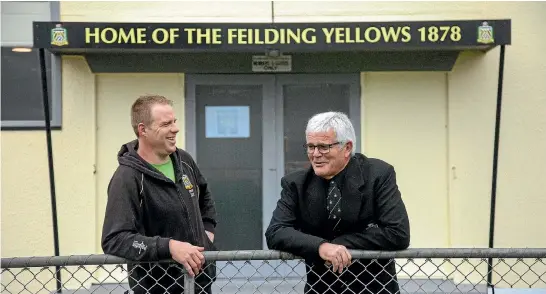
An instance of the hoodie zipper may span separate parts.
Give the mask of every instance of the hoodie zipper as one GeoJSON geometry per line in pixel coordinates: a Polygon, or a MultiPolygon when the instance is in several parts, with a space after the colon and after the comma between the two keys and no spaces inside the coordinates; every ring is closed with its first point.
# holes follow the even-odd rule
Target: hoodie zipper
{"type": "Polygon", "coordinates": [[[190,239],[193,242],[198,241],[196,240],[197,236],[194,226],[192,224],[192,220],[190,219],[190,215],[189,208],[179,187],[179,183],[181,180],[180,176],[179,179],[176,179],[175,186],[178,194],[183,204],[184,211],[185,211],[188,222],[189,228],[190,226],[190,231],[192,235],[190,239]]]}
{"type": "Polygon", "coordinates": [[[192,225],[192,221],[190,217],[189,207],[188,207],[183,195],[179,187],[179,182],[180,181],[175,178],[176,182],[174,182],[169,179],[168,180],[165,176],[165,180],[169,183],[174,185],[175,187],[182,206],[182,210],[186,217],[188,226],[189,226],[191,235],[189,236],[188,237],[190,243],[192,243],[196,241],[197,235],[194,226],[192,225]]]}

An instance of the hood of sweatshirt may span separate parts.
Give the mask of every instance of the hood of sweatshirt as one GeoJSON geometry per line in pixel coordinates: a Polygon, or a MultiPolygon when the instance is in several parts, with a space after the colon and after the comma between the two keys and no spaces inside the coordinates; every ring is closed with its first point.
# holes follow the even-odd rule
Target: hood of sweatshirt
{"type": "MultiPolygon", "coordinates": [[[[138,144],[138,140],[133,140],[133,141],[123,144],[117,154],[119,164],[126,166],[152,177],[162,180],[167,181],[169,180],[160,172],[142,158],[137,152],[138,144]]],[[[175,151],[171,156],[176,173],[177,168],[176,161],[177,155],[175,151]]]]}

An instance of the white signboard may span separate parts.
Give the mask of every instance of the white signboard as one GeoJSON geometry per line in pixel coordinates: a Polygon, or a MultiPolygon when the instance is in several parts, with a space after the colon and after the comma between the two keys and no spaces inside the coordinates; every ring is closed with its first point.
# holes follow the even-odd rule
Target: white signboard
{"type": "Polygon", "coordinates": [[[263,56],[259,55],[257,56],[253,56],[252,63],[252,68],[253,72],[291,72],[291,60],[292,62],[291,56],[286,56],[282,55],[277,57],[263,56]]]}
{"type": "Polygon", "coordinates": [[[248,138],[250,135],[250,123],[249,106],[205,106],[206,126],[206,138],[248,138]]]}

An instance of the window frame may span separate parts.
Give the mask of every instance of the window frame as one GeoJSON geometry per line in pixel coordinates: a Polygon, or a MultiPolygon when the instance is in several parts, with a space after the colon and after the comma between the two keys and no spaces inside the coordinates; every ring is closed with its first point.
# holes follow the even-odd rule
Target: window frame
{"type": "MultiPolygon", "coordinates": [[[[45,53],[45,58],[51,57],[50,63],[51,65],[50,72],[51,74],[47,78],[51,79],[51,89],[49,89],[51,97],[49,97],[51,111],[50,114],[50,125],[51,129],[62,129],[62,59],[60,55],[52,54],[46,50],[45,53]]],[[[45,129],[46,125],[45,120],[6,120],[0,119],[1,126],[1,130],[40,130],[45,129]]],[[[56,21],[60,19],[60,3],[56,2],[49,2],[51,21],[56,21]]],[[[39,52],[39,48],[34,48],[32,44],[25,44],[3,43],[1,47],[14,48],[16,47],[31,48],[38,56],[39,52]]],[[[39,62],[36,67],[40,68],[39,62]]],[[[44,100],[42,95],[40,101],[44,100]]],[[[41,87],[39,92],[42,92],[41,87]]],[[[32,41],[33,36],[30,37],[32,41]]],[[[41,79],[39,84],[41,86],[41,79]]]]}
{"type": "MultiPolygon", "coordinates": [[[[62,73],[60,64],[61,60],[60,56],[51,55],[51,76],[49,77],[51,80],[51,87],[50,91],[51,95],[50,100],[51,105],[50,106],[51,110],[50,115],[50,124],[51,128],[60,129],[62,126],[62,110],[61,75],[62,73]]],[[[36,129],[42,129],[46,127],[45,120],[5,120],[1,119],[1,130],[7,130],[36,129]]],[[[40,101],[44,100],[42,95],[40,101]]],[[[34,49],[32,50],[36,51],[39,49],[34,49]]],[[[45,57],[47,58],[47,50],[45,57]]],[[[41,79],[40,84],[41,86],[41,79]]]]}

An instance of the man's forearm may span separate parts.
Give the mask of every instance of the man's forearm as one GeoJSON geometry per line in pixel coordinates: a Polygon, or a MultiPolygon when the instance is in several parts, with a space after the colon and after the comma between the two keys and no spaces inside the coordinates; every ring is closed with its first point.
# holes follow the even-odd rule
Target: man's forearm
{"type": "Polygon", "coordinates": [[[351,249],[366,250],[401,250],[406,249],[409,245],[409,235],[406,231],[395,228],[386,228],[372,227],[360,233],[353,233],[340,236],[333,240],[332,243],[345,246],[351,249]]]}
{"type": "Polygon", "coordinates": [[[288,252],[304,258],[318,258],[319,254],[318,249],[321,244],[327,242],[325,239],[309,234],[304,233],[291,227],[281,227],[271,228],[266,232],[266,238],[268,246],[270,249],[288,252]]]}

